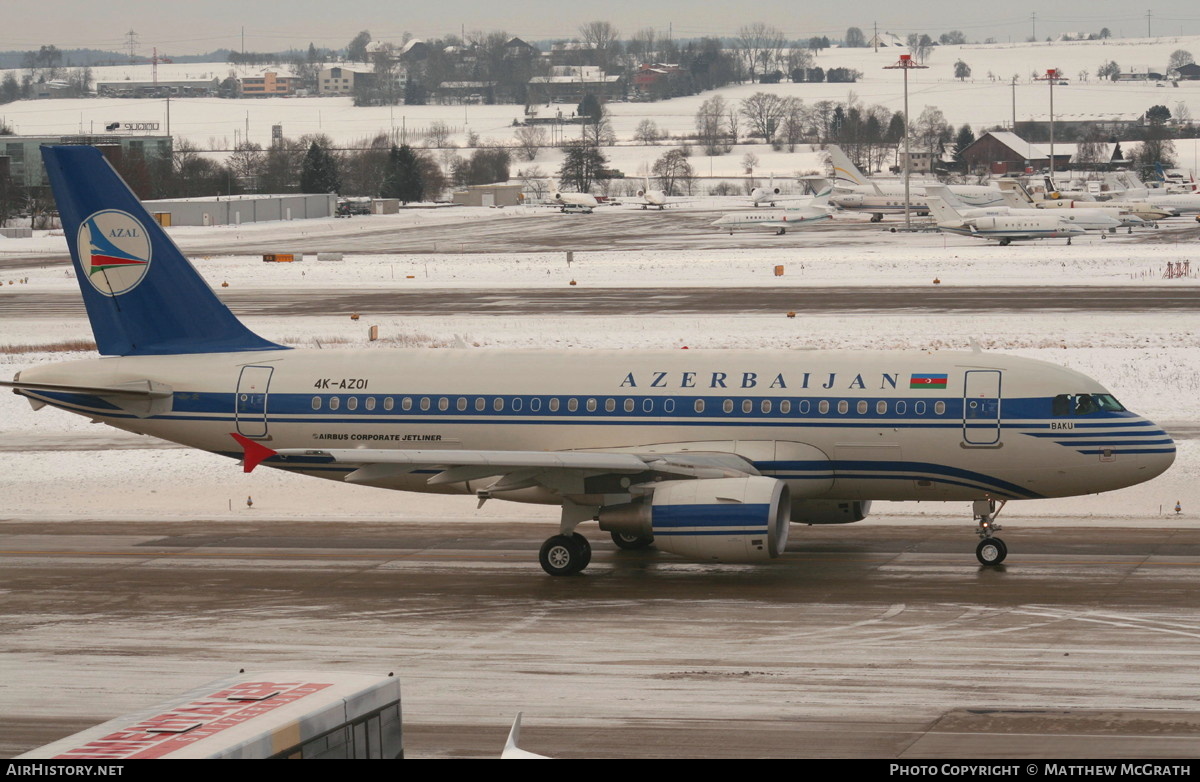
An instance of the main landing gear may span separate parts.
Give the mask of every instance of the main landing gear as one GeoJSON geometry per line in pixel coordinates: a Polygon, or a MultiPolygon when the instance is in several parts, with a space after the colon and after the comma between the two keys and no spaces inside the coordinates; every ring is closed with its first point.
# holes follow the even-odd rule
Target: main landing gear
{"type": "Polygon", "coordinates": [[[973,514],[978,524],[977,534],[981,538],[976,550],[976,556],[981,565],[988,566],[1000,565],[1005,559],[1008,552],[1007,547],[1001,539],[994,537],[993,533],[1003,529],[1000,525],[994,523],[994,519],[1004,507],[1005,501],[1000,501],[999,509],[995,500],[976,500],[973,504],[973,514]]]}
{"type": "Polygon", "coordinates": [[[566,535],[555,535],[546,540],[542,546],[539,555],[540,564],[547,573],[554,576],[572,575],[581,571],[590,563],[592,552],[590,544],[585,537],[577,533],[566,535]]]}

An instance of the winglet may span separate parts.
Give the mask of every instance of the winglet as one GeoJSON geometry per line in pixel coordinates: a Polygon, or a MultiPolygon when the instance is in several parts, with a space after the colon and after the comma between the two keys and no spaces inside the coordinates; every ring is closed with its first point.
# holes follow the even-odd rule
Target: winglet
{"type": "Polygon", "coordinates": [[[277,452],[255,441],[236,433],[229,433],[244,450],[243,467],[245,473],[249,473],[263,461],[277,454],[277,452]]]}
{"type": "Polygon", "coordinates": [[[521,749],[518,745],[520,738],[522,712],[518,712],[512,726],[504,748],[502,752],[501,759],[548,759],[547,756],[537,754],[521,749]]]}

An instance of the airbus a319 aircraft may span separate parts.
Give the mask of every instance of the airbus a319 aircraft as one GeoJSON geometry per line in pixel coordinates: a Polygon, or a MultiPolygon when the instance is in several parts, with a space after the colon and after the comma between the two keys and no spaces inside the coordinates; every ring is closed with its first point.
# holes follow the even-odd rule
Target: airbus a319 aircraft
{"type": "Polygon", "coordinates": [[[706,561],[764,562],[785,552],[790,525],[858,522],[876,499],[970,501],[978,524],[977,558],[987,566],[1003,562],[1008,548],[994,535],[996,507],[1009,500],[1084,495],[1138,484],[1163,472],[1174,461],[1174,443],[1158,425],[1126,409],[1096,380],[1050,363],[984,352],[743,350],[680,351],[312,350],[286,348],[255,335],[232,315],[93,147],[50,147],[42,150],[101,358],[28,368],[7,384],[37,407],[51,405],[121,428],[240,459],[246,472],[262,465],[353,484],[560,505],[560,527],[539,552],[541,565],[551,575],[576,574],[588,565],[592,548],[576,528],[594,520],[623,548],[649,546],[706,561]]]}

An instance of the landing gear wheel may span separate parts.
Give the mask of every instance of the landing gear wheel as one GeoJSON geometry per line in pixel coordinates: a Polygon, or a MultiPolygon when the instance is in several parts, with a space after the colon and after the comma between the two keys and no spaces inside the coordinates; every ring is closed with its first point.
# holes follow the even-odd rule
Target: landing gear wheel
{"type": "Polygon", "coordinates": [[[578,533],[573,533],[572,539],[582,552],[579,570],[585,569],[590,563],[592,556],[592,547],[586,537],[578,533]]]}
{"type": "Polygon", "coordinates": [[[882,221],[884,215],[877,213],[873,213],[870,219],[870,223],[878,223],[882,221]]]}
{"type": "Polygon", "coordinates": [[[590,546],[584,547],[577,542],[576,537],[586,541],[582,536],[574,535],[557,535],[549,538],[545,541],[539,552],[539,561],[544,571],[553,576],[562,576],[571,575],[581,571],[590,559],[590,546]]]}
{"type": "Polygon", "coordinates": [[[998,538],[991,537],[982,539],[977,547],[976,554],[978,560],[982,565],[989,566],[1001,564],[1005,559],[1007,555],[1007,548],[1003,541],[998,538]]]}
{"type": "Polygon", "coordinates": [[[648,548],[653,545],[654,540],[653,536],[645,536],[620,533],[615,531],[610,533],[613,541],[619,548],[627,550],[640,550],[648,548]]]}

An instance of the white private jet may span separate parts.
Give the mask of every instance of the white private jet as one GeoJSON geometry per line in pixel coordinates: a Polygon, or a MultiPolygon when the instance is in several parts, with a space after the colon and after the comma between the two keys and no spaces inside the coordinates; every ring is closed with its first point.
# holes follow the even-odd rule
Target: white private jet
{"type": "Polygon", "coordinates": [[[626,202],[638,205],[644,210],[654,207],[658,208],[660,211],[671,205],[679,205],[694,199],[687,199],[670,196],[662,189],[651,189],[648,176],[643,187],[636,192],[636,196],[641,201],[626,202]]]}
{"type": "MultiPolygon", "coordinates": [[[[871,213],[871,222],[880,222],[885,215],[905,214],[905,206],[903,182],[889,181],[881,185],[862,173],[837,145],[829,145],[827,149],[834,174],[835,194],[831,200],[837,206],[845,211],[871,213]]],[[[948,185],[949,189],[966,205],[973,208],[1002,205],[1003,197],[998,188],[978,185],[948,185]]],[[[925,182],[912,182],[909,189],[909,212],[918,215],[926,215],[930,212],[926,197],[925,182]]]]}
{"type": "Polygon", "coordinates": [[[588,212],[598,206],[598,201],[593,195],[586,193],[580,193],[566,192],[556,189],[551,194],[551,204],[559,206],[563,212],[568,211],[567,207],[576,207],[580,210],[588,212]]]}
{"type": "MultiPolygon", "coordinates": [[[[1051,212],[1029,205],[1019,205],[1012,190],[1005,193],[1012,198],[1014,205],[971,208],[961,202],[945,185],[927,185],[928,197],[940,199],[962,218],[996,217],[1015,218],[1034,216],[1039,217],[1047,216],[1051,212]]],[[[1124,226],[1143,225],[1144,221],[1134,215],[1115,209],[1074,208],[1067,211],[1051,210],[1058,219],[1078,226],[1084,230],[1115,232],[1117,228],[1124,226]]]]}
{"type": "Polygon", "coordinates": [[[1165,471],[1174,460],[1175,443],[1158,425],[1124,408],[1100,382],[1047,362],[977,351],[613,350],[322,350],[286,348],[250,332],[222,303],[94,147],[43,147],[43,155],[100,357],[28,368],[6,383],[36,408],[57,407],[127,431],[142,433],[242,460],[245,473],[262,465],[351,484],[560,505],[559,530],[540,548],[539,563],[552,576],[579,573],[591,560],[591,546],[576,528],[595,519],[621,548],[656,547],[703,561],[764,562],[785,552],[790,525],[861,521],[874,500],[971,501],[980,539],[975,556],[987,567],[1004,561],[1008,547],[994,535],[996,510],[1009,500],[1085,495],[1139,484],[1165,471]]]}
{"type": "Polygon", "coordinates": [[[969,216],[963,214],[938,197],[929,196],[929,204],[940,231],[989,240],[997,240],[1001,246],[1007,246],[1013,241],[1058,238],[1066,238],[1069,245],[1072,237],[1086,233],[1084,228],[1062,218],[1059,214],[1041,213],[1013,215],[991,215],[969,216]]]}
{"type": "Polygon", "coordinates": [[[807,204],[768,212],[748,211],[726,213],[710,225],[733,234],[735,230],[748,230],[763,229],[772,230],[777,235],[783,235],[790,228],[800,228],[820,221],[832,219],[832,209],[829,203],[832,187],[827,188],[815,196],[807,198],[807,204]]]}
{"type": "Polygon", "coordinates": [[[1161,208],[1144,201],[1078,201],[1068,198],[1036,200],[1022,184],[1014,180],[1001,180],[999,184],[1005,198],[1005,203],[1015,208],[1036,208],[1049,210],[1066,209],[1110,210],[1113,215],[1129,225],[1143,224],[1178,215],[1175,210],[1161,208]],[[1130,216],[1138,218],[1136,222],[1130,216]]]}

